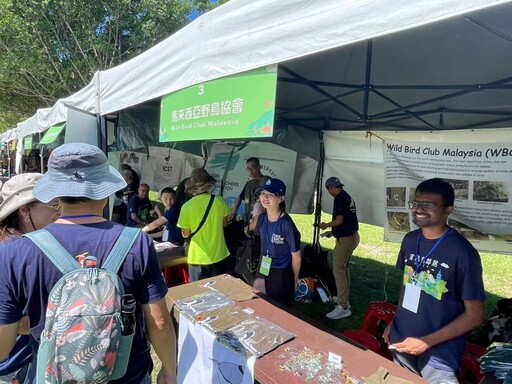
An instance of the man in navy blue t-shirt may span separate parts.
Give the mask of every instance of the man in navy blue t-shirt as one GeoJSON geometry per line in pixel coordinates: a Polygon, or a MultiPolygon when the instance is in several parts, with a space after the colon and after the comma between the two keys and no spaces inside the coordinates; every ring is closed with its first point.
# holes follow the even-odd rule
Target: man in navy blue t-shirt
{"type": "MultiPolygon", "coordinates": [[[[53,151],[48,162],[48,171],[33,189],[33,196],[45,203],[58,198],[62,209],[60,218],[45,228],[52,234],[71,255],[79,255],[86,252],[97,257],[99,265],[103,263],[124,227],[108,221],[102,215],[109,196],[126,186],[119,172],[109,165],[106,155],[98,148],[87,144],[72,143],[62,145],[53,151]]],[[[123,283],[126,293],[133,294],[137,303],[135,332],[126,374],[121,379],[108,382],[123,384],[146,384],[151,382],[151,374],[153,367],[148,338],[162,363],[157,380],[158,384],[176,384],[176,343],[173,325],[165,301],[167,287],[161,275],[157,254],[150,236],[141,232],[130,249],[118,273],[123,283]]],[[[25,315],[29,318],[30,334],[39,342],[45,323],[45,316],[49,293],[63,274],[29,238],[21,238],[0,247],[0,315],[0,360],[8,355],[16,339],[21,318],[25,315]]]]}
{"type": "Polygon", "coordinates": [[[398,311],[384,333],[384,339],[389,343],[395,362],[407,368],[433,383],[458,383],[457,372],[460,367],[464,347],[468,333],[481,324],[485,317],[485,297],[480,256],[473,246],[459,233],[447,225],[447,219],[454,209],[454,191],[452,186],[444,180],[436,178],[424,181],[416,187],[414,200],[409,202],[413,221],[419,229],[409,232],[403,239],[396,266],[404,272],[398,311]]]}
{"type": "Polygon", "coordinates": [[[327,223],[322,222],[318,225],[320,229],[332,228],[332,232],[326,232],[327,237],[334,236],[336,240],[335,246],[333,252],[333,272],[335,279],[337,291],[337,305],[332,311],[326,314],[326,317],[330,319],[339,319],[348,317],[352,314],[349,302],[350,286],[349,263],[350,259],[360,240],[358,230],[359,229],[355,202],[347,192],[343,189],[344,185],[337,177],[330,177],[325,181],[325,186],[330,195],[334,197],[332,220],[327,223]]]}
{"type": "Polygon", "coordinates": [[[150,188],[148,184],[142,183],[138,188],[138,193],[129,200],[127,212],[126,226],[131,227],[142,227],[150,222],[154,219],[153,215],[154,209],[148,197],[150,188]]]}

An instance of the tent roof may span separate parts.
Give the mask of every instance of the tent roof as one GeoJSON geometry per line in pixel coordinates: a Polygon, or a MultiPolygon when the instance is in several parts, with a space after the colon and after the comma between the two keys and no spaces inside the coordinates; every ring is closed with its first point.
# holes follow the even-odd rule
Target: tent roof
{"type": "Polygon", "coordinates": [[[510,65],[512,58],[512,31],[509,26],[512,19],[512,5],[506,4],[393,34],[323,52],[284,63],[280,66],[277,104],[279,118],[319,129],[352,130],[418,130],[461,129],[487,127],[510,127],[512,118],[512,70],[510,65]]]}
{"type": "MultiPolygon", "coordinates": [[[[448,129],[509,126],[511,98],[509,90],[510,64],[512,57],[511,32],[509,26],[512,13],[512,2],[508,0],[353,0],[341,2],[337,0],[312,1],[308,0],[233,0],[201,16],[159,44],[129,61],[109,70],[97,72],[89,85],[75,94],[58,102],[49,112],[38,114],[38,128],[44,130],[62,121],[64,104],[104,115],[149,101],[183,88],[217,78],[280,62],[277,96],[277,119],[317,129],[353,130],[380,129],[448,129]]],[[[34,127],[20,132],[33,132],[34,127]]]]}
{"type": "Polygon", "coordinates": [[[369,0],[340,2],[336,0],[312,1],[276,0],[233,0],[202,16],[158,45],[122,65],[100,73],[100,110],[105,114],[147,101],[197,83],[275,63],[281,63],[278,84],[277,118],[316,128],[345,129],[367,129],[378,124],[379,128],[406,129],[451,129],[476,125],[485,126],[494,121],[505,119],[504,126],[510,118],[507,108],[512,101],[506,88],[508,77],[512,75],[509,64],[512,54],[509,23],[512,7],[508,1],[425,1],[369,0]],[[443,124],[439,124],[441,110],[445,110],[443,124]],[[482,88],[493,93],[483,97],[482,88]],[[456,113],[456,119],[448,116],[456,113]],[[460,97],[451,97],[456,92],[460,97]]]}

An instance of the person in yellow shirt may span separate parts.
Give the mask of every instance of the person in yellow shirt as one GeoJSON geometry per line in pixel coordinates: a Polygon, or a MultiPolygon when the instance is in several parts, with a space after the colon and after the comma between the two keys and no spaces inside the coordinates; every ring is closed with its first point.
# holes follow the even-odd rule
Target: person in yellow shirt
{"type": "Polygon", "coordinates": [[[188,242],[187,259],[190,282],[222,274],[227,272],[229,252],[224,237],[224,228],[228,223],[229,208],[223,198],[209,193],[215,185],[215,180],[205,169],[195,169],[192,173],[185,191],[193,197],[182,206],[177,225],[181,229],[183,237],[188,242]]]}

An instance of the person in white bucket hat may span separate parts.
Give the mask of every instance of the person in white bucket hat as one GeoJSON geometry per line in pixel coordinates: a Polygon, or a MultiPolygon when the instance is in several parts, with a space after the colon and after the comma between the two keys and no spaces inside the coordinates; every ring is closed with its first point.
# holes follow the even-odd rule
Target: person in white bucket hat
{"type": "MultiPolygon", "coordinates": [[[[46,204],[39,201],[33,196],[32,190],[43,175],[39,173],[24,173],[13,177],[4,183],[0,196],[1,201],[0,208],[0,242],[6,242],[14,240],[25,234],[43,228],[60,217],[58,201],[52,201],[46,204]]],[[[16,380],[20,383],[24,382],[30,369],[33,356],[32,351],[32,344],[34,340],[28,335],[18,335],[14,347],[8,357],[0,361],[0,384],[9,384],[16,380]]],[[[28,318],[21,321],[26,325],[25,330],[28,334],[28,318]]]]}
{"type": "MultiPolygon", "coordinates": [[[[109,165],[106,155],[97,147],[80,143],[69,143],[54,149],[48,161],[48,171],[38,182],[33,191],[34,197],[45,203],[58,199],[62,208],[60,219],[45,227],[71,255],[79,255],[87,252],[97,258],[98,264],[102,265],[124,227],[103,218],[103,211],[109,196],[127,185],[119,172],[109,165]]],[[[156,251],[150,236],[141,232],[131,247],[118,273],[127,294],[133,294],[137,302],[135,331],[126,375],[117,380],[110,380],[109,384],[150,384],[153,365],[148,338],[162,363],[157,380],[159,384],[176,384],[176,342],[173,325],[165,301],[167,288],[161,273],[156,251]]],[[[0,247],[0,316],[0,358],[6,357],[14,343],[20,319],[26,314],[30,321],[30,334],[39,342],[45,323],[45,315],[49,293],[63,274],[30,239],[24,237],[0,247]]]]}

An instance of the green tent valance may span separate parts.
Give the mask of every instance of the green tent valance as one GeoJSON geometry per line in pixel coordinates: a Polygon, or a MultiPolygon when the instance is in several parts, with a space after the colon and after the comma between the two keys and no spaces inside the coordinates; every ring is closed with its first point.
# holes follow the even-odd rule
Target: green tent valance
{"type": "Polygon", "coordinates": [[[33,140],[32,136],[26,136],[24,139],[24,149],[27,150],[31,150],[32,148],[33,140]]]}
{"type": "Polygon", "coordinates": [[[47,130],[40,142],[40,144],[49,144],[53,142],[58,136],[65,126],[65,123],[61,124],[60,124],[53,126],[47,130]]]}

